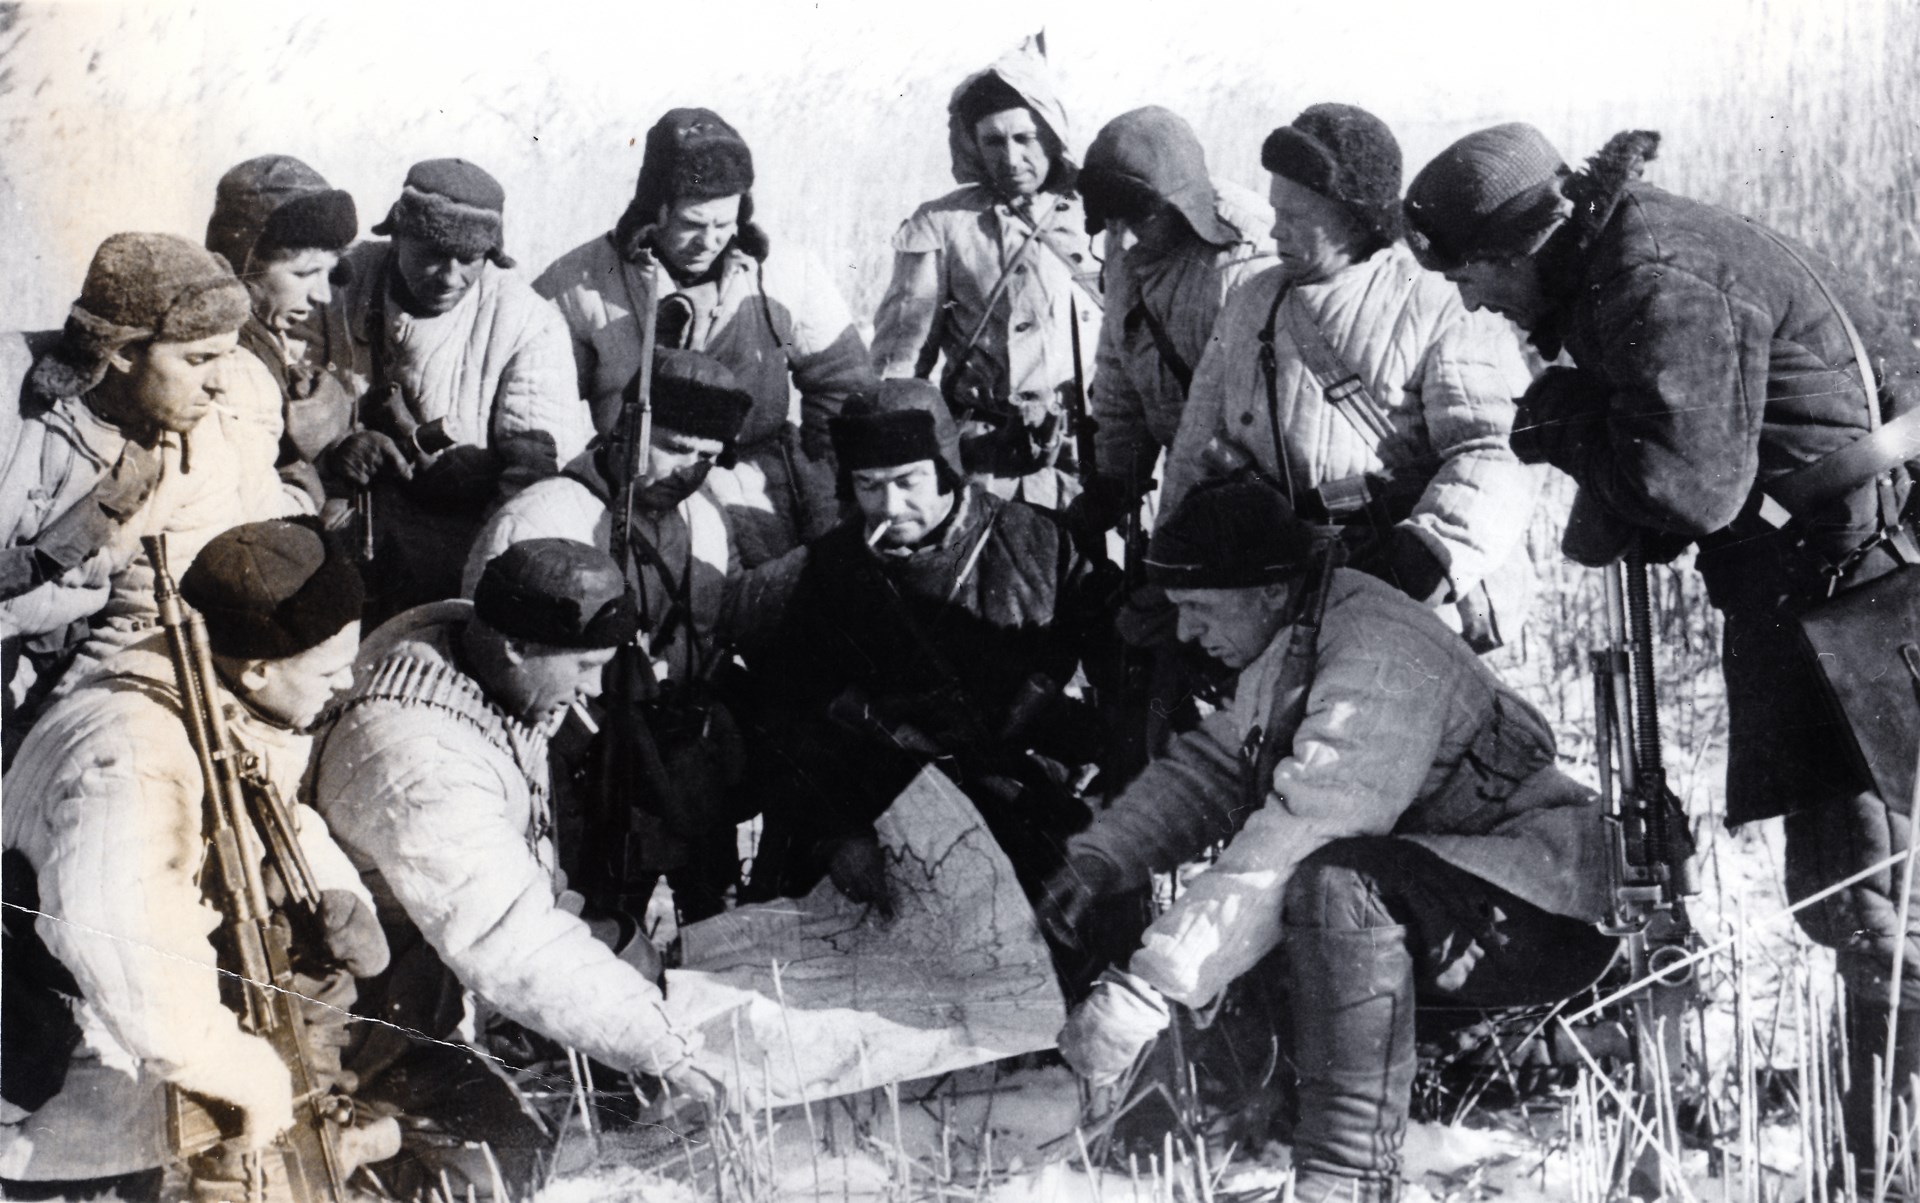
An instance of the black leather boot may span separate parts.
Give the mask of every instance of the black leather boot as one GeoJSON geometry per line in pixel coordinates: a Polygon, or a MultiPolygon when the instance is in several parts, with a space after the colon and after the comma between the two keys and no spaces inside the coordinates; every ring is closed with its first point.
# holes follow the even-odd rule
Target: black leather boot
{"type": "Polygon", "coordinates": [[[1403,1147],[1416,1065],[1413,962],[1404,926],[1385,926],[1352,931],[1289,927],[1285,935],[1300,1118],[1294,1134],[1295,1198],[1299,1203],[1391,1203],[1400,1197],[1403,1147]]]}

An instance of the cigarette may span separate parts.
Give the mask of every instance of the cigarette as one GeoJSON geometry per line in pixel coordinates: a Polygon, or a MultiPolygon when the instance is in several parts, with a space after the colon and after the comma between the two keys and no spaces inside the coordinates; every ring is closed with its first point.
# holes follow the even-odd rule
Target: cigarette
{"type": "Polygon", "coordinates": [[[569,708],[580,723],[590,735],[598,735],[601,729],[583,702],[576,698],[570,705],[569,708]]]}
{"type": "Polygon", "coordinates": [[[869,548],[875,547],[891,525],[890,521],[882,520],[867,537],[866,543],[869,548]]]}

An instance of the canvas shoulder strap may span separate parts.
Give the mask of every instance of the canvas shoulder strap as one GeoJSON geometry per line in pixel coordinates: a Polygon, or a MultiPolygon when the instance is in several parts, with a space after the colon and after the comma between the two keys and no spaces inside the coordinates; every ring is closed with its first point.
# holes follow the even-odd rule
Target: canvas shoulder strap
{"type": "Polygon", "coordinates": [[[1300,354],[1302,362],[1319,384],[1328,402],[1366,442],[1376,446],[1392,435],[1393,430],[1386,411],[1359,375],[1335,349],[1296,291],[1290,291],[1282,308],[1289,335],[1300,354]]]}
{"type": "Polygon", "coordinates": [[[1193,371],[1178,351],[1164,326],[1143,298],[1136,308],[1147,328],[1157,354],[1168,371],[1177,380],[1183,399],[1191,390],[1193,371]]]}

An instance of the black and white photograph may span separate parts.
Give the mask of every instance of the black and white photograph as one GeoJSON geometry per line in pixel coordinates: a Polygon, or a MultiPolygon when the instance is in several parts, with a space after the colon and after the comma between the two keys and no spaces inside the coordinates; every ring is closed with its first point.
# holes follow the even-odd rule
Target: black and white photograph
{"type": "Polygon", "coordinates": [[[786,2],[0,0],[0,1199],[176,1203],[1902,1203],[1920,1201],[1920,920],[1911,833],[1920,779],[1920,11],[1910,0],[1458,0],[786,2]]]}

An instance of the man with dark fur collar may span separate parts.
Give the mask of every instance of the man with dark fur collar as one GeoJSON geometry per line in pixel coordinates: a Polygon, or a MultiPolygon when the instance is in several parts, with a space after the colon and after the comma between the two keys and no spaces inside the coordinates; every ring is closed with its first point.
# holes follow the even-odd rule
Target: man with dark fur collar
{"type": "MultiPolygon", "coordinates": [[[[1671,194],[1638,178],[1660,139],[1645,130],[1618,134],[1582,171],[1572,171],[1537,129],[1510,123],[1460,139],[1416,176],[1405,203],[1416,252],[1458,284],[1467,304],[1502,312],[1526,328],[1543,355],[1572,361],[1546,370],[1521,401],[1512,444],[1523,459],[1557,465],[1581,486],[1562,547],[1580,563],[1606,564],[1634,539],[1656,561],[1695,543],[1710,599],[1725,617],[1723,660],[1729,706],[1728,823],[1785,815],[1787,892],[1800,899],[1909,846],[1913,700],[1889,707],[1906,734],[1897,774],[1871,771],[1796,624],[1831,595],[1871,586],[1914,557],[1911,524],[1902,515],[1911,490],[1911,437],[1878,457],[1869,432],[1914,410],[1919,360],[1902,323],[1876,305],[1867,289],[1818,254],[1739,216],[1671,194]],[[1883,386],[1878,398],[1864,384],[1852,335],[1856,330],[1883,386]]],[[[1907,943],[1890,1080],[1904,1085],[1920,1067],[1920,906],[1902,934],[1898,869],[1871,877],[1797,914],[1810,936],[1836,949],[1851,1002],[1853,1073],[1845,1109],[1850,1150],[1868,1177],[1874,1164],[1872,1058],[1887,1056],[1891,968],[1901,939],[1907,943]]],[[[1899,593],[1877,613],[1846,621],[1863,640],[1878,631],[1915,631],[1920,617],[1899,593]]],[[[1885,671],[1906,681],[1906,669],[1889,649],[1885,671]]]]}
{"type": "Polygon", "coordinates": [[[671,109],[649,130],[634,197],[613,229],[566,253],[541,273],[534,287],[558,307],[571,334],[580,392],[590,400],[599,430],[612,428],[622,391],[641,366],[643,307],[659,306],[658,345],[702,351],[726,366],[754,401],[737,438],[736,463],[712,473],[706,486],[728,511],[746,567],[765,562],[828,530],[838,518],[827,421],[852,394],[872,386],[866,345],[839,290],[821,262],[800,247],[775,244],[755,220],[753,158],[744,138],[718,114],[703,108],[671,109]]]}
{"type": "Polygon", "coordinates": [[[876,396],[852,401],[832,427],[842,478],[860,513],[814,543],[770,645],[749,659],[760,686],[755,771],[766,824],[749,892],[759,897],[803,894],[827,873],[848,896],[888,909],[888,887],[871,823],[924,765],[937,762],[968,794],[1030,889],[1058,862],[1062,841],[1087,821],[1087,810],[1062,784],[1098,747],[1078,703],[1061,695],[1099,622],[1107,586],[1050,513],[966,483],[959,470],[957,432],[936,387],[923,380],[883,381],[876,396]]]}

